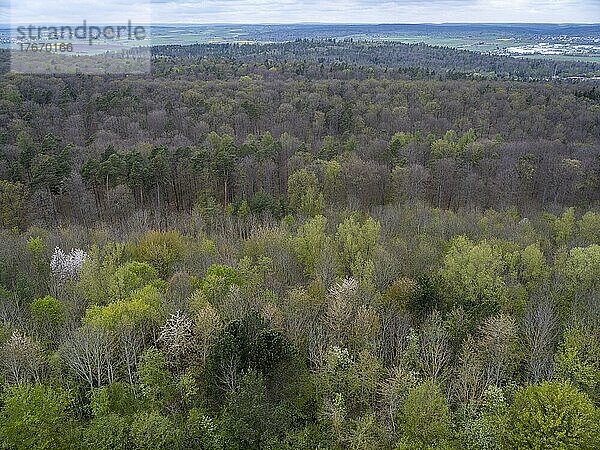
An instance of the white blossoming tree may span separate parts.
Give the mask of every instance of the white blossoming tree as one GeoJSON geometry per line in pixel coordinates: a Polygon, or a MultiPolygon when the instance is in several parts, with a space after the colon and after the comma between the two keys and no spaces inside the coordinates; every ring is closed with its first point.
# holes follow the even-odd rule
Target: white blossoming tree
{"type": "Polygon", "coordinates": [[[182,311],[178,311],[171,315],[164,325],[161,328],[158,340],[164,350],[168,360],[176,368],[180,366],[186,352],[190,348],[192,341],[192,329],[193,323],[182,311]]]}
{"type": "Polygon", "coordinates": [[[73,249],[68,253],[64,252],[61,248],[56,247],[53,254],[50,262],[50,266],[53,276],[57,278],[61,281],[73,280],[76,279],[84,263],[88,257],[87,253],[81,249],[73,249]]]}

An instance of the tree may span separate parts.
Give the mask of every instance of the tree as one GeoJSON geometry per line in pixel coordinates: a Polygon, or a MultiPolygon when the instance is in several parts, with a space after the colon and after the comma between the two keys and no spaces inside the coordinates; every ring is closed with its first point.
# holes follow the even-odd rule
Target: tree
{"type": "Polygon", "coordinates": [[[311,217],[322,213],[324,206],[324,197],[319,187],[319,182],[315,174],[304,169],[302,169],[293,173],[288,180],[288,203],[291,210],[304,216],[311,217]]]}
{"type": "Polygon", "coordinates": [[[556,367],[556,374],[563,379],[572,383],[573,385],[589,395],[593,399],[599,398],[598,389],[600,385],[600,344],[596,333],[589,329],[578,327],[572,327],[567,330],[559,347],[555,357],[556,367]]]}
{"type": "Polygon", "coordinates": [[[589,242],[591,244],[596,244],[600,245],[600,214],[591,211],[587,211],[582,217],[578,223],[579,227],[579,232],[582,238],[589,242]]]}
{"type": "Polygon", "coordinates": [[[588,397],[579,391],[568,382],[553,381],[522,387],[516,393],[512,404],[509,409],[506,442],[511,448],[530,449],[545,449],[550,448],[573,449],[595,449],[600,439],[600,431],[597,416],[598,412],[588,397]]]}
{"type": "Polygon", "coordinates": [[[450,415],[446,400],[436,385],[430,381],[426,381],[410,389],[399,413],[396,418],[401,435],[400,445],[396,448],[409,449],[428,448],[442,446],[451,438],[450,415]]]}
{"type": "Polygon", "coordinates": [[[224,134],[221,136],[216,133],[212,132],[207,139],[210,143],[213,149],[212,169],[221,177],[223,184],[224,200],[223,204],[226,205],[229,201],[229,196],[228,189],[230,173],[233,167],[236,157],[237,150],[234,144],[234,139],[231,135],[224,134]]]}
{"type": "Polygon", "coordinates": [[[30,308],[38,333],[46,339],[51,341],[55,338],[64,319],[64,308],[60,301],[50,295],[45,297],[36,299],[30,304],[30,308]]]}
{"type": "Polygon", "coordinates": [[[527,288],[531,291],[539,287],[547,280],[550,270],[544,256],[539,244],[531,244],[524,249],[521,253],[521,278],[527,288]]]}
{"type": "Polygon", "coordinates": [[[191,347],[192,343],[192,333],[193,323],[187,316],[179,311],[174,314],[172,314],[165,324],[161,328],[158,340],[164,350],[170,365],[176,369],[181,369],[185,358],[191,347]]]}
{"type": "Polygon", "coordinates": [[[130,296],[133,292],[146,286],[152,281],[157,279],[158,274],[155,268],[148,264],[134,261],[125,264],[117,268],[109,281],[109,289],[114,300],[123,300],[130,296]]]}
{"type": "Polygon", "coordinates": [[[558,217],[551,215],[547,215],[547,219],[551,225],[555,241],[559,244],[565,244],[575,231],[576,226],[575,209],[573,208],[567,208],[560,217],[558,217]]]}
{"type": "Polygon", "coordinates": [[[144,351],[139,361],[137,369],[137,378],[143,396],[147,401],[150,408],[160,410],[167,403],[172,392],[173,382],[172,377],[167,367],[167,363],[164,354],[155,348],[152,347],[144,351]]]}
{"type": "Polygon", "coordinates": [[[196,408],[192,408],[189,412],[186,422],[184,445],[185,449],[193,450],[199,448],[210,450],[220,450],[224,449],[223,435],[213,419],[202,411],[196,408]]]}
{"type": "Polygon", "coordinates": [[[253,313],[240,320],[233,321],[220,331],[211,348],[206,363],[206,374],[212,389],[216,389],[215,394],[220,395],[219,391],[226,392],[232,392],[237,388],[244,372],[248,370],[255,370],[267,376],[278,367],[278,365],[289,356],[289,348],[286,338],[279,332],[267,327],[262,318],[253,313]]]}
{"type": "Polygon", "coordinates": [[[140,240],[133,251],[134,258],[139,261],[147,263],[156,269],[159,275],[165,279],[174,273],[174,265],[181,257],[186,247],[186,243],[183,237],[176,231],[161,232],[153,231],[145,234],[140,240]]]}
{"type": "Polygon", "coordinates": [[[505,303],[506,287],[503,277],[503,273],[505,266],[500,250],[485,241],[475,244],[465,237],[461,236],[452,240],[449,249],[443,259],[442,267],[438,271],[442,281],[445,296],[450,306],[462,306],[475,320],[492,314],[498,311],[499,307],[505,303]]]}
{"type": "Polygon", "coordinates": [[[236,389],[227,395],[227,401],[224,411],[223,424],[227,448],[238,449],[261,448],[269,439],[271,430],[276,427],[272,407],[267,400],[265,387],[262,376],[254,371],[249,371],[242,376],[236,389]]]}
{"type": "Polygon", "coordinates": [[[445,373],[450,356],[450,351],[448,345],[448,334],[447,329],[442,322],[440,314],[435,310],[424,324],[422,329],[419,333],[418,350],[418,367],[423,375],[434,383],[438,382],[445,377],[445,373]]]}
{"type": "Polygon", "coordinates": [[[212,305],[208,304],[199,310],[194,318],[193,329],[193,344],[195,349],[199,355],[199,361],[200,365],[204,365],[208,356],[211,347],[220,330],[223,328],[223,322],[218,312],[212,305]]]}
{"type": "Polygon", "coordinates": [[[522,328],[524,348],[527,359],[526,371],[527,379],[532,382],[539,382],[550,378],[554,367],[553,354],[554,349],[558,336],[558,323],[553,304],[550,300],[544,299],[529,306],[524,315],[522,328]]]}
{"type": "Polygon", "coordinates": [[[9,181],[0,179],[0,228],[24,228],[27,216],[27,208],[26,204],[27,198],[27,189],[22,183],[13,183],[9,181]]]}
{"type": "Polygon", "coordinates": [[[502,438],[506,432],[507,410],[507,404],[502,390],[496,386],[490,385],[484,392],[480,408],[474,413],[467,412],[467,416],[464,424],[463,437],[463,442],[464,447],[470,450],[498,450],[502,448],[502,438]]]}
{"type": "Polygon", "coordinates": [[[307,276],[311,276],[315,274],[315,269],[322,253],[328,248],[330,242],[330,238],[326,233],[327,220],[324,216],[318,215],[309,219],[302,225],[298,228],[298,235],[295,241],[294,249],[298,258],[304,267],[304,271],[307,276]]]}
{"type": "Polygon", "coordinates": [[[109,384],[113,382],[115,378],[115,367],[113,341],[109,331],[101,327],[95,326],[91,324],[86,324],[68,335],[59,349],[59,354],[65,362],[67,366],[75,375],[83,380],[88,384],[90,388],[96,387],[100,387],[107,383],[109,384]]]}
{"type": "Polygon", "coordinates": [[[122,354],[130,383],[133,384],[135,379],[135,369],[149,333],[161,322],[163,314],[162,297],[156,286],[149,285],[133,292],[127,299],[114,301],[103,307],[99,306],[93,306],[87,310],[83,320],[84,324],[104,330],[114,337],[122,354]]]}
{"type": "Polygon", "coordinates": [[[345,271],[362,284],[368,286],[372,284],[373,280],[373,269],[374,265],[373,260],[378,239],[381,228],[381,225],[373,219],[369,217],[361,223],[354,214],[338,225],[336,236],[338,243],[340,253],[340,257],[345,271]]]}
{"type": "Polygon", "coordinates": [[[67,253],[57,246],[52,255],[50,263],[50,267],[53,275],[61,281],[74,280],[76,279],[84,264],[88,256],[82,249],[72,249],[67,253]]]}
{"type": "Polygon", "coordinates": [[[25,385],[9,387],[3,394],[3,406],[0,412],[0,442],[3,447],[18,450],[67,450],[76,444],[77,426],[71,410],[71,395],[66,391],[38,384],[33,385],[25,384],[25,385]]]}
{"type": "Polygon", "coordinates": [[[18,331],[13,331],[8,341],[1,347],[2,365],[3,371],[8,382],[20,385],[31,381],[40,382],[42,377],[44,366],[44,355],[40,345],[28,336],[22,334],[18,331]]]}
{"type": "Polygon", "coordinates": [[[109,414],[93,418],[87,425],[83,432],[83,440],[85,448],[92,450],[129,450],[131,446],[129,435],[129,425],[126,418],[114,413],[109,414]]]}
{"type": "Polygon", "coordinates": [[[499,386],[511,379],[519,360],[519,354],[517,330],[515,322],[513,318],[504,314],[500,314],[486,319],[479,329],[481,336],[480,344],[484,363],[487,384],[491,384],[499,386]]]}
{"type": "Polygon", "coordinates": [[[130,434],[134,449],[139,450],[178,450],[181,446],[182,433],[169,418],[164,416],[157,412],[141,412],[136,415],[131,425],[131,430],[130,434]]]}

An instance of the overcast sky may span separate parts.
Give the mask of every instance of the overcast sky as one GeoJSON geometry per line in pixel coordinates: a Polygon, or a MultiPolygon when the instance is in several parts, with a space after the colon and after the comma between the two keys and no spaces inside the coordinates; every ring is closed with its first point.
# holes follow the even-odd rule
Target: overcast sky
{"type": "Polygon", "coordinates": [[[156,23],[288,23],[311,22],[363,23],[523,22],[540,22],[563,23],[569,22],[600,23],[600,0],[431,0],[427,1],[407,0],[224,0],[104,0],[100,1],[78,0],[63,0],[56,2],[45,0],[13,0],[13,14],[8,13],[10,0],[0,0],[0,22],[7,23],[10,16],[23,23],[78,23],[85,19],[96,22],[121,22],[131,18],[136,21],[149,16],[151,8],[152,21],[156,23]]]}

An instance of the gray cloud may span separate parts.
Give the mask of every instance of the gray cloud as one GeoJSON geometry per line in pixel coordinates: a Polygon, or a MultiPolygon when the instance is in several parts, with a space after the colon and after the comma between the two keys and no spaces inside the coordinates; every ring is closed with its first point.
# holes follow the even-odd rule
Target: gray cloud
{"type": "MultiPolygon", "coordinates": [[[[83,18],[121,21],[125,16],[139,17],[140,8],[151,3],[153,22],[167,23],[171,22],[188,23],[283,23],[306,22],[376,23],[463,22],[597,22],[600,17],[600,1],[596,0],[430,0],[426,1],[410,0],[245,0],[153,0],[149,1],[137,0],[115,0],[95,1],[65,0],[53,3],[50,9],[46,0],[14,0],[19,6],[19,13],[31,21],[39,22],[56,20],[61,22],[78,21],[83,18]]],[[[6,22],[8,0],[0,0],[0,22],[6,22]]]]}

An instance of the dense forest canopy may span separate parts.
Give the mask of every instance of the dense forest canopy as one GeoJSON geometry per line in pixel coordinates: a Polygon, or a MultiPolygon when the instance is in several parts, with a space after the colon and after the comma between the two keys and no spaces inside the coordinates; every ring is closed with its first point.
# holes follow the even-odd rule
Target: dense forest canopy
{"type": "Polygon", "coordinates": [[[432,46],[422,43],[410,44],[398,42],[352,40],[319,40],[302,39],[294,41],[263,44],[208,44],[155,46],[152,53],[158,57],[177,57],[178,61],[202,58],[218,58],[249,63],[278,62],[291,62],[334,64],[386,69],[385,73],[393,73],[395,69],[411,70],[417,74],[424,69],[436,74],[448,74],[452,77],[464,77],[470,74],[490,78],[539,79],[600,74],[600,64],[591,62],[532,59],[521,59],[437,46],[432,46]]]}
{"type": "Polygon", "coordinates": [[[600,89],[594,81],[572,82],[564,76],[598,71],[597,65],[520,60],[417,45],[327,41],[298,41],[283,44],[166,46],[154,49],[153,73],[146,76],[32,76],[6,73],[0,80],[0,449],[514,449],[595,449],[600,441],[600,89]]]}

